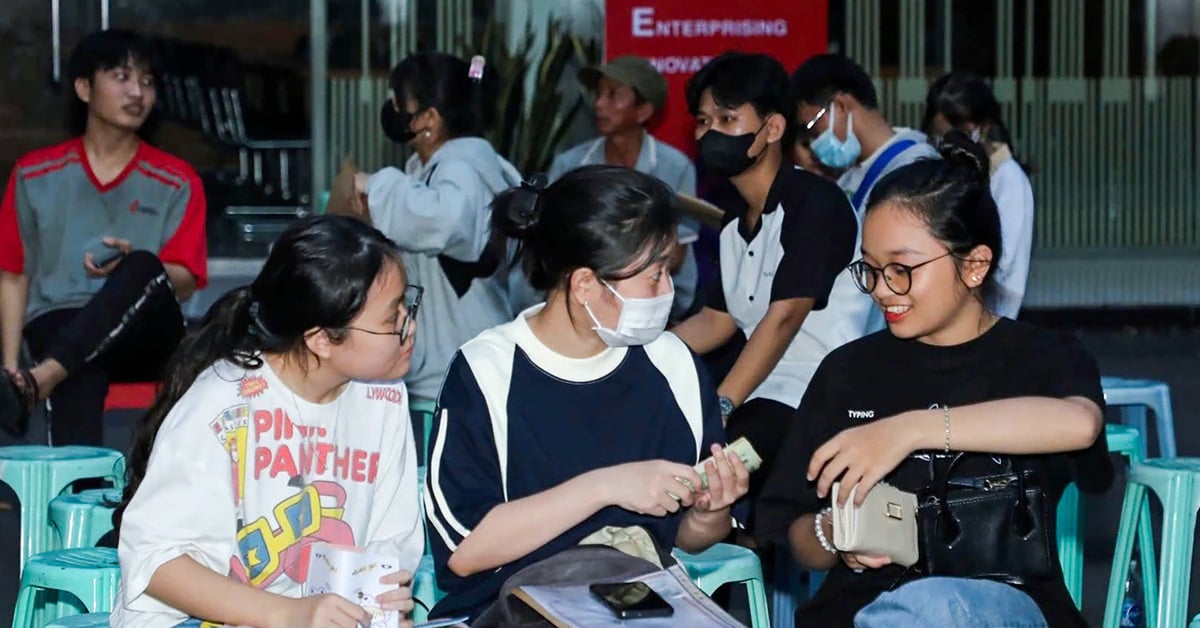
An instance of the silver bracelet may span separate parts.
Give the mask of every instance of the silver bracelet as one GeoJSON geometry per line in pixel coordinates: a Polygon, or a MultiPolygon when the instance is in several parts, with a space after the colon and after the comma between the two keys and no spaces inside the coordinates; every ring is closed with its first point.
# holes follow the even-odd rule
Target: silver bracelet
{"type": "Polygon", "coordinates": [[[949,453],[951,450],[951,430],[950,409],[948,405],[942,404],[941,407],[944,417],[944,452],[949,453]]]}
{"type": "Polygon", "coordinates": [[[832,554],[838,554],[838,552],[828,541],[823,530],[822,521],[822,517],[832,514],[832,508],[826,508],[815,515],[814,522],[815,535],[822,548],[832,554]]]}

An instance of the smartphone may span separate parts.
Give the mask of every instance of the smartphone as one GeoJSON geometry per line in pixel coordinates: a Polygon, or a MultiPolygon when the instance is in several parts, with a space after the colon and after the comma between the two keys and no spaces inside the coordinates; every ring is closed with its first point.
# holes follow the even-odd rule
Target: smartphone
{"type": "Polygon", "coordinates": [[[101,267],[121,257],[123,254],[119,249],[106,246],[103,242],[101,238],[97,237],[88,241],[84,248],[85,258],[87,253],[91,253],[93,262],[96,267],[101,267]]]}
{"type": "Polygon", "coordinates": [[[629,582],[625,583],[597,583],[589,586],[590,592],[598,598],[620,619],[667,617],[673,616],[673,607],[644,582],[629,582]]]}

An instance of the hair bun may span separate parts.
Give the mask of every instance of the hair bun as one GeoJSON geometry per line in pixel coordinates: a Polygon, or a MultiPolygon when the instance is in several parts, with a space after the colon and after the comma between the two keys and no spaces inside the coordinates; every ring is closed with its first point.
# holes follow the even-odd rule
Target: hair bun
{"type": "Polygon", "coordinates": [[[539,172],[517,186],[501,193],[493,200],[493,221],[500,230],[510,237],[525,239],[529,232],[536,228],[540,221],[542,209],[542,199],[547,183],[547,177],[539,172]]]}
{"type": "Polygon", "coordinates": [[[981,144],[973,140],[963,131],[957,129],[953,129],[944,134],[938,148],[943,159],[946,163],[955,168],[970,171],[973,177],[986,183],[989,179],[990,171],[990,163],[988,157],[981,144]]]}

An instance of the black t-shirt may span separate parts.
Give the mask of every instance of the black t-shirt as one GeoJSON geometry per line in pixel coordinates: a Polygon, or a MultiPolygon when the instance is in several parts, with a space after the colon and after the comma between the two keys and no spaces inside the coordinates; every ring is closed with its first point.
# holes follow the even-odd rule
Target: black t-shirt
{"type": "MultiPolygon", "coordinates": [[[[1004,318],[977,339],[957,346],[942,347],[896,338],[887,329],[846,345],[832,352],[821,364],[802,401],[757,507],[758,533],[765,541],[786,542],[788,527],[800,515],[819,511],[829,503],[816,497],[815,484],[805,481],[807,465],[816,449],[844,429],[904,412],[944,404],[953,407],[1018,396],[1086,397],[1103,408],[1103,396],[1097,364],[1074,338],[1004,318]]],[[[901,566],[891,566],[856,574],[839,560],[812,601],[797,612],[796,625],[852,626],[854,614],[892,586],[905,571],[901,566]]],[[[1083,492],[1103,492],[1113,480],[1105,437],[1101,437],[1088,449],[1077,452],[1022,457],[1025,468],[1035,471],[1051,505],[1056,504],[1068,482],[1075,481],[1083,492]]],[[[1087,626],[1060,579],[1031,583],[1021,588],[1038,604],[1051,626],[1087,626]]],[[[917,492],[929,483],[928,463],[911,456],[884,479],[902,490],[917,492]]],[[[955,475],[982,475],[1004,471],[989,455],[969,453],[955,469],[955,475]]]]}
{"type": "Polygon", "coordinates": [[[744,199],[726,212],[719,237],[720,267],[716,286],[710,293],[708,307],[757,324],[771,302],[797,298],[812,298],[815,302],[813,311],[826,308],[834,281],[852,260],[858,231],[855,215],[844,193],[832,182],[792,165],[785,160],[780,166],[769,190],[762,214],[752,229],[743,218],[749,210],[744,199]]]}

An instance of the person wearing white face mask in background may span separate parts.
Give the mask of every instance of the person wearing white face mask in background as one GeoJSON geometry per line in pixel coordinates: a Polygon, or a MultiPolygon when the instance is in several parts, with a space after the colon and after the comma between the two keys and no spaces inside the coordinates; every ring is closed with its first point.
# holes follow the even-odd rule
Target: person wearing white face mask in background
{"type": "MultiPolygon", "coordinates": [[[[920,131],[901,127],[894,128],[879,109],[876,91],[870,76],[855,62],[841,55],[826,54],[810,57],[790,76],[800,134],[807,134],[814,157],[830,168],[845,169],[837,183],[851,200],[851,204],[860,220],[871,190],[884,175],[920,159],[941,157],[920,131]]],[[[883,315],[864,298],[861,307],[867,315],[865,333],[884,329],[883,315]]]]}
{"type": "Polygon", "coordinates": [[[677,240],[671,188],[654,177],[621,167],[587,166],[570,171],[544,190],[538,181],[499,194],[493,205],[493,231],[521,242],[517,255],[533,287],[547,294],[546,302],[527,309],[512,322],[490,329],[464,345],[453,359],[439,395],[425,505],[439,587],[448,594],[430,613],[435,616],[469,614],[472,625],[493,625],[498,595],[506,579],[526,567],[618,529],[647,551],[641,557],[667,564],[672,546],[696,553],[725,538],[731,527],[730,506],[748,490],[748,473],[738,456],[726,457],[719,444],[725,442],[716,391],[701,363],[676,336],[664,332],[674,295],[667,264],[677,240]],[[710,456],[707,490],[691,491],[702,484],[692,466],[710,456]]]}
{"type": "MultiPolygon", "coordinates": [[[[836,185],[820,176],[794,167],[785,157],[784,141],[793,104],[789,97],[787,72],[778,61],[765,55],[728,52],[710,61],[687,84],[687,103],[697,122],[695,131],[702,165],[712,174],[729,178],[745,204],[728,213],[720,234],[720,283],[701,312],[672,329],[696,352],[709,353],[740,332],[748,341],[718,388],[730,438],[746,437],[761,455],[764,471],[772,466],[791,419],[820,361],[833,349],[862,335],[869,301],[856,291],[846,268],[853,256],[858,227],[852,210],[836,185]]],[[[750,493],[753,498],[768,472],[760,471],[752,480],[750,493]]],[[[753,513],[743,522],[753,528],[753,513]]]]}
{"type": "Polygon", "coordinates": [[[957,128],[983,146],[989,158],[990,190],[999,210],[1004,246],[997,270],[997,290],[988,306],[998,315],[1015,319],[1018,315],[1026,286],[1033,238],[1034,204],[1033,191],[1027,174],[1028,168],[1015,157],[1011,136],[1003,120],[1001,108],[988,84],[980,77],[964,72],[955,72],[940,77],[930,86],[922,128],[928,134],[932,145],[937,145],[950,129],[957,128]]]}

